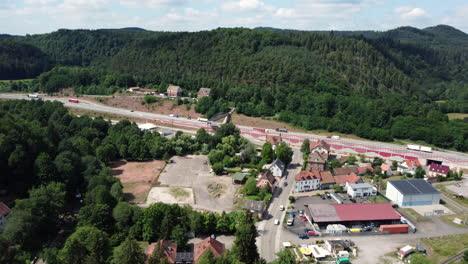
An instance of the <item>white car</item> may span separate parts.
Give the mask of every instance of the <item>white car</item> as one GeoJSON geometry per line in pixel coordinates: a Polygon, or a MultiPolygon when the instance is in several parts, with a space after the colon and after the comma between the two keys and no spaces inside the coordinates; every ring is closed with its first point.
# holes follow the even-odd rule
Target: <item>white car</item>
{"type": "Polygon", "coordinates": [[[282,211],[284,210],[284,206],[282,205],[281,204],[279,208],[281,212],[282,211]]]}
{"type": "Polygon", "coordinates": [[[290,226],[292,226],[294,223],[294,218],[289,218],[287,221],[287,225],[290,226]]]}
{"type": "Polygon", "coordinates": [[[279,220],[277,219],[275,219],[274,222],[275,225],[279,225],[279,220]]]}

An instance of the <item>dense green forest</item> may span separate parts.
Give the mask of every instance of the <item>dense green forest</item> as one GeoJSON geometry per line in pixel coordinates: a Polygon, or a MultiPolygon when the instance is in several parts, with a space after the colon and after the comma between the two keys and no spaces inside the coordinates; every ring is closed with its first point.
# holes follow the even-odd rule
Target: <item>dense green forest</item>
{"type": "MultiPolygon", "coordinates": [[[[225,146],[227,141],[240,141],[239,131],[232,124],[224,125],[212,136],[200,129],[195,139],[178,132],[173,139],[167,139],[157,133],[143,132],[134,123],[124,120],[113,126],[102,118],[78,117],[70,115],[65,107],[59,102],[23,101],[0,101],[0,189],[5,190],[17,199],[4,229],[0,234],[0,263],[29,263],[36,255],[44,258],[49,264],[64,263],[103,263],[133,264],[143,263],[143,250],[135,250],[133,258],[121,258],[122,254],[130,252],[137,241],[153,242],[162,239],[174,240],[182,250],[187,246],[186,233],[190,231],[198,235],[223,234],[236,234],[235,247],[218,260],[222,263],[253,263],[259,259],[254,236],[246,237],[255,228],[252,216],[241,212],[216,214],[195,211],[188,207],[158,203],[144,209],[130,204],[123,200],[122,186],[118,178],[112,176],[107,164],[116,159],[123,158],[130,160],[168,159],[172,156],[208,151],[218,145],[225,146]]],[[[163,256],[153,256],[155,263],[163,263],[163,256]]]]}
{"type": "Polygon", "coordinates": [[[314,32],[261,28],[253,30],[244,28],[220,29],[190,33],[155,32],[140,30],[61,30],[48,34],[7,38],[13,42],[32,45],[43,51],[57,67],[40,75],[29,88],[51,93],[72,86],[78,94],[110,94],[136,84],[163,92],[169,83],[182,86],[185,94],[194,96],[200,87],[212,87],[211,97],[200,101],[195,109],[208,116],[235,106],[239,113],[258,117],[267,116],[308,129],[321,129],[355,134],[362,137],[382,141],[390,141],[396,138],[424,141],[440,147],[468,151],[467,121],[449,121],[444,114],[453,111],[467,113],[468,103],[468,35],[451,27],[441,25],[424,29],[404,27],[382,32],[365,31],[349,32],[314,32]]]}

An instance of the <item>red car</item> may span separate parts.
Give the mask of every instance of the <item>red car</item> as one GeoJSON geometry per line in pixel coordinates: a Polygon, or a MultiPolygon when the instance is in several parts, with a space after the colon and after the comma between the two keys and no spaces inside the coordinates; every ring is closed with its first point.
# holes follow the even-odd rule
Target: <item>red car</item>
{"type": "Polygon", "coordinates": [[[310,236],[317,236],[319,235],[315,232],[310,230],[311,231],[309,231],[306,233],[310,236]]]}
{"type": "Polygon", "coordinates": [[[303,221],[308,221],[306,217],[304,215],[300,217],[302,218],[303,221]]]}

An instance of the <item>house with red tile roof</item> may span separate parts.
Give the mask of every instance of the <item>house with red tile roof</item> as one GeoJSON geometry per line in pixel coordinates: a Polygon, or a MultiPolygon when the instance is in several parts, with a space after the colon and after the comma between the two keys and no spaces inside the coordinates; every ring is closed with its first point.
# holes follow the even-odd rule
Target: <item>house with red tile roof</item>
{"type": "Polygon", "coordinates": [[[382,174],[384,174],[388,177],[392,176],[393,174],[393,172],[390,165],[385,163],[384,163],[380,165],[382,174]]]}
{"type": "Polygon", "coordinates": [[[179,86],[169,85],[167,89],[167,96],[170,97],[177,97],[182,96],[182,88],[179,86]]]}
{"type": "Polygon", "coordinates": [[[282,141],[282,137],[280,136],[270,135],[266,135],[266,139],[265,141],[271,144],[272,144],[274,150],[277,146],[279,146],[282,141]]]}
{"type": "Polygon", "coordinates": [[[450,169],[450,167],[448,166],[435,163],[431,163],[429,167],[428,176],[429,177],[436,177],[438,176],[447,177],[449,173],[450,169]]]}
{"type": "Polygon", "coordinates": [[[160,246],[160,250],[162,250],[168,262],[172,264],[176,263],[177,251],[177,244],[166,240],[160,240],[160,241],[150,244],[146,249],[146,258],[149,259],[158,245],[160,246]]]}
{"type": "Polygon", "coordinates": [[[304,192],[309,191],[316,190],[320,188],[320,171],[318,170],[303,170],[298,173],[295,177],[295,192],[304,192]]]}
{"type": "Polygon", "coordinates": [[[335,168],[333,169],[333,173],[335,176],[342,175],[348,175],[352,173],[353,173],[357,174],[359,170],[358,171],[358,167],[342,167],[340,168],[335,168]]]}
{"type": "Polygon", "coordinates": [[[262,188],[269,187],[272,192],[274,191],[275,187],[274,183],[276,182],[275,178],[270,170],[265,171],[267,172],[263,172],[261,173],[256,185],[257,188],[262,188]]]}
{"type": "Polygon", "coordinates": [[[308,157],[307,164],[307,169],[310,170],[317,170],[321,171],[325,170],[326,165],[327,161],[327,154],[323,153],[315,152],[311,152],[308,157]]]}
{"type": "Polygon", "coordinates": [[[210,95],[211,89],[209,88],[200,88],[198,92],[197,99],[201,99],[202,98],[210,95]]]}
{"type": "Polygon", "coordinates": [[[363,183],[363,181],[361,178],[361,177],[354,173],[352,173],[348,175],[338,175],[334,176],[334,177],[336,184],[338,184],[343,187],[348,183],[354,184],[359,183],[363,183]]]}
{"type": "Polygon", "coordinates": [[[320,173],[320,189],[329,189],[333,187],[336,183],[334,178],[331,172],[329,171],[323,171],[321,172],[320,173]]]}
{"type": "Polygon", "coordinates": [[[324,152],[326,155],[327,160],[329,155],[330,149],[330,145],[323,140],[320,140],[310,145],[310,149],[311,153],[316,152],[323,154],[324,152]]]}
{"type": "Polygon", "coordinates": [[[205,252],[210,251],[213,253],[214,258],[216,258],[223,254],[225,251],[225,245],[222,243],[211,237],[209,237],[194,245],[194,260],[196,263],[199,259],[205,252]]]}
{"type": "Polygon", "coordinates": [[[7,219],[11,211],[9,207],[2,202],[0,202],[0,231],[3,230],[4,227],[7,221],[7,219]]]}
{"type": "Polygon", "coordinates": [[[372,173],[374,171],[372,167],[373,166],[368,165],[370,166],[366,166],[358,167],[358,172],[357,174],[361,176],[367,173],[368,171],[372,173]]]}
{"type": "Polygon", "coordinates": [[[397,170],[399,172],[403,174],[408,173],[414,175],[416,171],[417,167],[421,166],[421,163],[416,159],[414,160],[410,159],[406,159],[405,161],[398,165],[397,170]]]}

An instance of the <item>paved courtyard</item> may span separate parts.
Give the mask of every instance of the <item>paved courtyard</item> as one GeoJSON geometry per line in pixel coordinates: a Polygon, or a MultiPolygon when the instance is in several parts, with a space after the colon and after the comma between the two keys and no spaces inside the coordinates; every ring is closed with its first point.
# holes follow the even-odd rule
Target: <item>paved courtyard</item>
{"type": "Polygon", "coordinates": [[[434,211],[443,211],[444,214],[453,214],[455,213],[443,205],[441,204],[438,204],[436,205],[415,206],[408,206],[403,208],[410,208],[414,210],[419,214],[422,216],[427,216],[432,215],[434,211]]]}
{"type": "Polygon", "coordinates": [[[217,176],[210,172],[210,168],[208,164],[207,156],[201,155],[191,155],[183,157],[173,157],[159,177],[158,182],[159,186],[164,187],[182,187],[192,189],[194,200],[193,207],[209,211],[218,212],[224,211],[229,212],[233,210],[233,201],[237,186],[232,184],[232,178],[229,176],[217,176]]]}
{"type": "Polygon", "coordinates": [[[466,180],[457,183],[461,186],[459,187],[454,184],[450,184],[446,185],[446,188],[453,192],[457,194],[460,194],[464,196],[464,197],[468,197],[468,180],[464,179],[466,180]]]}

